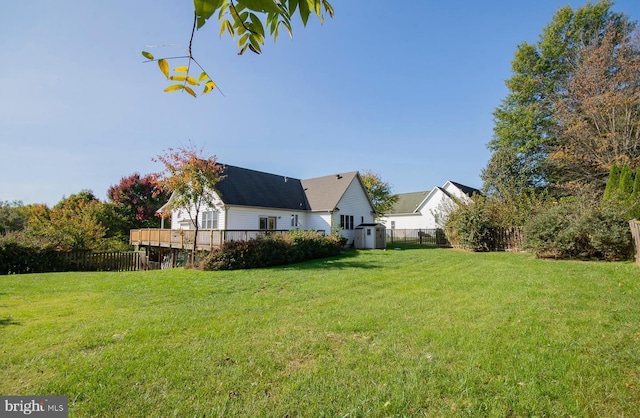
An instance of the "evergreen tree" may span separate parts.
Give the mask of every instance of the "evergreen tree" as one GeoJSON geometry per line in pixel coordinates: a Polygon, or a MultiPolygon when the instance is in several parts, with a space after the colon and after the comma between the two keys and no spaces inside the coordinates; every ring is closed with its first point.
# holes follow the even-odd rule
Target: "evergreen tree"
{"type": "Polygon", "coordinates": [[[609,201],[613,199],[616,194],[619,187],[621,171],[621,167],[614,163],[611,167],[603,198],[605,201],[609,201]]]}

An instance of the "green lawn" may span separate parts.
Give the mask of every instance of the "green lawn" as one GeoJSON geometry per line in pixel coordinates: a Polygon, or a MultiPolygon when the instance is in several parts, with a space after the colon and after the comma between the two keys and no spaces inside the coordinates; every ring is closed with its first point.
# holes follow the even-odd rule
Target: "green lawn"
{"type": "Polygon", "coordinates": [[[0,395],[68,395],[71,417],[206,416],[280,417],[501,416],[640,416],[640,268],[631,263],[566,262],[537,260],[528,255],[503,253],[469,253],[446,249],[352,251],[339,258],[263,270],[220,272],[177,270],[119,273],[66,273],[0,276],[0,395]]]}

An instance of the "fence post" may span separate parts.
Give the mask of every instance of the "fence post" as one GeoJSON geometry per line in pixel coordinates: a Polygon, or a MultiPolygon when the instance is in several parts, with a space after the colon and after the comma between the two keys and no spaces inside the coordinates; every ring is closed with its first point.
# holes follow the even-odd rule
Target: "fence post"
{"type": "Polygon", "coordinates": [[[637,219],[633,219],[628,222],[630,227],[634,245],[635,249],[635,258],[636,264],[640,265],[640,221],[636,220],[637,219]]]}

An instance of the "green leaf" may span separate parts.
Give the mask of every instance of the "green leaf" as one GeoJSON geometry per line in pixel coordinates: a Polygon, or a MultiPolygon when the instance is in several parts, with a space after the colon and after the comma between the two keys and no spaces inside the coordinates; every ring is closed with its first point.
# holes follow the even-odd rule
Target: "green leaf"
{"type": "Polygon", "coordinates": [[[158,65],[161,71],[165,76],[168,80],[169,76],[169,66],[166,60],[164,59],[159,59],[158,61],[158,65]]]}
{"type": "Polygon", "coordinates": [[[170,86],[169,86],[163,90],[166,92],[171,92],[184,89],[186,87],[182,84],[175,84],[170,86]]]}
{"type": "Polygon", "coordinates": [[[238,43],[238,47],[241,47],[246,44],[247,41],[249,37],[249,33],[245,33],[239,40],[238,43]]]}
{"type": "Polygon", "coordinates": [[[323,4],[325,9],[332,19],[334,16],[334,10],[332,6],[327,0],[323,0],[323,4]]]}
{"type": "Polygon", "coordinates": [[[184,86],[184,90],[188,93],[195,98],[197,98],[197,96],[193,90],[189,87],[188,86],[184,86]]]}
{"type": "Polygon", "coordinates": [[[262,21],[255,14],[251,13],[250,15],[251,25],[252,30],[257,33],[264,37],[265,32],[264,31],[264,27],[262,21]]]}
{"type": "Polygon", "coordinates": [[[213,13],[225,3],[225,0],[194,0],[195,13],[197,17],[197,27],[198,29],[202,27],[213,13]]]}
{"type": "Polygon", "coordinates": [[[252,51],[258,54],[261,52],[260,41],[260,39],[258,35],[251,34],[249,38],[250,44],[252,51]]]}
{"type": "Polygon", "coordinates": [[[142,55],[146,58],[150,60],[154,60],[154,56],[150,53],[146,51],[142,51],[142,55]]]}
{"type": "Polygon", "coordinates": [[[307,24],[310,13],[310,7],[309,0],[299,0],[299,12],[304,26],[308,25],[307,24]]]}
{"type": "Polygon", "coordinates": [[[264,13],[281,13],[282,11],[274,1],[270,0],[237,0],[237,4],[243,6],[248,9],[259,12],[264,13]]]}
{"type": "MultiPolygon", "coordinates": [[[[298,6],[300,0],[288,0],[288,8],[289,16],[293,16],[298,6]]],[[[307,0],[303,0],[301,1],[305,1],[307,0]]]]}
{"type": "Polygon", "coordinates": [[[179,66],[174,69],[175,72],[184,73],[188,73],[188,66],[179,66]]]}
{"type": "Polygon", "coordinates": [[[251,44],[249,44],[249,49],[255,53],[258,54],[260,54],[259,48],[257,49],[251,44]]]}
{"type": "Polygon", "coordinates": [[[229,20],[226,19],[222,21],[220,31],[220,38],[226,29],[229,34],[231,38],[233,38],[235,34],[233,27],[229,20]]]}

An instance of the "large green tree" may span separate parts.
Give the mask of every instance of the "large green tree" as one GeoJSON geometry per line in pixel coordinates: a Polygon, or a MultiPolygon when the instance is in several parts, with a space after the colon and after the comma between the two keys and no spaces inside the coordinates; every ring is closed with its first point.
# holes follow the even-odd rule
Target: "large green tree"
{"type": "Polygon", "coordinates": [[[380,175],[370,170],[366,170],[361,175],[362,180],[371,200],[376,212],[376,217],[379,218],[383,217],[391,211],[398,199],[397,195],[393,194],[392,187],[388,182],[383,181],[380,175]]]}
{"type": "Polygon", "coordinates": [[[24,228],[27,220],[28,210],[20,201],[8,202],[10,201],[0,201],[0,235],[2,235],[13,232],[20,231],[24,228]]]}
{"type": "Polygon", "coordinates": [[[512,66],[512,77],[506,81],[509,92],[494,113],[494,135],[488,146],[492,153],[491,159],[482,174],[485,192],[498,194],[511,193],[557,185],[563,178],[562,166],[551,164],[548,156],[562,143],[562,128],[556,112],[559,101],[566,98],[570,81],[581,64],[584,52],[593,46],[601,44],[608,30],[613,30],[623,38],[633,31],[634,25],[624,14],[611,12],[612,1],[602,0],[596,3],[589,3],[575,10],[568,6],[559,9],[551,21],[543,30],[538,42],[534,44],[524,42],[517,47],[512,66]],[[509,172],[518,177],[505,176],[503,172],[509,172]]]}

